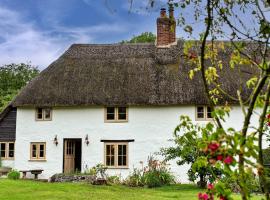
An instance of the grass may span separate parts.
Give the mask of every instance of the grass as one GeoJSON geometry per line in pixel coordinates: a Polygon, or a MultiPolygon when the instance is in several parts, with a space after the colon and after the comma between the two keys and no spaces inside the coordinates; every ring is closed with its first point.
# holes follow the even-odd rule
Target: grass
{"type": "MultiPolygon", "coordinates": [[[[85,200],[89,199],[94,200],[119,200],[123,199],[128,200],[158,200],[165,199],[196,200],[197,198],[197,194],[200,190],[192,185],[186,185],[184,184],[180,185],[166,186],[159,188],[152,189],[144,188],[132,188],[124,186],[94,186],[86,184],[78,183],[47,183],[24,180],[20,180],[16,181],[4,179],[0,179],[0,200],[35,200],[39,199],[46,200],[85,200]]],[[[251,199],[257,200],[262,199],[262,196],[258,196],[251,199]]],[[[240,197],[235,195],[233,199],[240,199],[240,197]]]]}

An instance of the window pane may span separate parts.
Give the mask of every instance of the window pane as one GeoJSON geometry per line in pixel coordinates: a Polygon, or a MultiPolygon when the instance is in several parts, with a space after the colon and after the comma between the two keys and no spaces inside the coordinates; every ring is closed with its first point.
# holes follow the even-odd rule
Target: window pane
{"type": "Polygon", "coordinates": [[[197,109],[197,118],[204,118],[204,107],[202,106],[198,106],[197,109]]]}
{"type": "Polygon", "coordinates": [[[32,157],[35,158],[37,157],[37,148],[36,144],[33,144],[32,147],[32,157]]]}
{"type": "Polygon", "coordinates": [[[212,118],[212,116],[211,112],[212,112],[210,107],[207,107],[207,118],[212,118]]]}
{"type": "Polygon", "coordinates": [[[45,119],[51,119],[51,109],[46,108],[48,109],[44,109],[44,113],[45,119]]]}
{"type": "Polygon", "coordinates": [[[115,108],[113,107],[107,107],[107,111],[106,116],[107,114],[107,120],[114,120],[115,118],[115,108]]]}
{"type": "Polygon", "coordinates": [[[1,157],[4,158],[6,157],[6,144],[5,143],[1,143],[0,150],[1,148],[1,157]]]}
{"type": "Polygon", "coordinates": [[[126,166],[126,149],[127,145],[118,145],[118,166],[126,166]]]}
{"type": "Polygon", "coordinates": [[[44,157],[45,145],[44,144],[40,144],[39,155],[40,158],[44,158],[45,156],[44,157]]]}
{"type": "Polygon", "coordinates": [[[122,156],[118,156],[118,166],[123,166],[123,157],[122,156]]]}
{"type": "Polygon", "coordinates": [[[37,108],[37,119],[43,119],[42,108],[37,108]]]}
{"type": "Polygon", "coordinates": [[[14,143],[9,143],[9,152],[8,156],[9,158],[13,158],[14,156],[14,143]]]}
{"type": "Polygon", "coordinates": [[[118,119],[121,120],[126,120],[127,119],[126,116],[126,107],[118,107],[118,119]]]}

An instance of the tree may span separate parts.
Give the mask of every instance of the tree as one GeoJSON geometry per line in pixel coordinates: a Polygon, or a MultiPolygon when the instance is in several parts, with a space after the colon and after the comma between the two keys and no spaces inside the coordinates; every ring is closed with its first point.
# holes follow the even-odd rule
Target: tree
{"type": "MultiPolygon", "coordinates": [[[[267,199],[270,199],[264,171],[262,151],[262,139],[265,134],[269,132],[269,126],[270,73],[269,48],[270,28],[270,24],[266,14],[269,10],[265,8],[265,4],[258,0],[238,0],[234,1],[222,0],[208,0],[204,1],[192,0],[174,1],[170,0],[169,2],[179,9],[181,14],[178,21],[185,31],[189,33],[191,38],[197,39],[197,42],[186,43],[184,49],[185,56],[193,65],[189,75],[191,79],[195,73],[200,73],[201,75],[206,96],[213,115],[215,128],[204,140],[201,144],[201,150],[207,149],[205,158],[200,158],[197,164],[208,165],[213,158],[217,161],[214,165],[218,165],[224,172],[226,176],[237,176],[238,184],[241,190],[241,196],[243,200],[248,199],[250,195],[247,185],[247,178],[250,174],[250,168],[256,169],[263,187],[267,199]],[[240,72],[239,77],[241,85],[237,90],[236,94],[228,93],[219,80],[221,76],[221,72],[224,68],[225,62],[219,57],[228,49],[234,49],[230,53],[229,67],[240,72]],[[240,130],[235,130],[231,128],[226,129],[222,126],[226,121],[225,116],[230,114],[230,106],[220,101],[222,96],[226,96],[236,102],[240,105],[244,116],[244,121],[240,130]],[[242,79],[241,68],[250,66],[257,71],[251,79],[247,80],[242,79]],[[254,114],[259,115],[258,120],[258,126],[254,127],[251,123],[251,118],[254,114]],[[252,93],[247,97],[243,96],[243,87],[245,83],[252,93]],[[193,30],[198,31],[199,24],[204,28],[197,38],[193,30]],[[218,149],[214,152],[208,148],[212,144],[218,145],[218,149]],[[222,156],[221,160],[216,159],[216,154],[222,156]],[[226,46],[220,39],[227,40],[226,46]],[[252,50],[251,46],[256,47],[252,50]],[[193,15],[189,13],[192,10],[193,15]],[[187,11],[189,14],[185,15],[187,11]]],[[[225,189],[223,184],[217,178],[216,183],[220,198],[225,199],[230,199],[229,193],[225,189]]],[[[210,195],[209,199],[213,197],[210,195]]]]}
{"type": "Polygon", "coordinates": [[[179,165],[190,164],[191,166],[188,172],[189,180],[194,182],[199,178],[197,185],[202,188],[205,188],[207,184],[207,180],[213,182],[217,176],[221,176],[222,171],[208,163],[202,166],[198,164],[197,160],[206,155],[203,151],[200,150],[200,144],[203,140],[205,134],[210,132],[213,130],[213,126],[210,122],[206,127],[201,127],[197,124],[193,124],[191,120],[188,116],[181,116],[179,125],[176,128],[174,132],[174,140],[175,146],[161,149],[161,155],[165,156],[165,160],[172,160],[177,159],[177,164],[179,165]]]}
{"type": "Polygon", "coordinates": [[[14,64],[4,65],[0,67],[0,112],[8,105],[17,94],[22,87],[23,87],[31,80],[39,74],[39,71],[37,67],[34,67],[29,64],[26,64],[23,63],[19,64],[14,64]]]}
{"type": "Polygon", "coordinates": [[[154,43],[156,39],[156,37],[153,33],[149,32],[144,32],[137,36],[134,36],[129,40],[122,41],[121,43],[154,43]]]}

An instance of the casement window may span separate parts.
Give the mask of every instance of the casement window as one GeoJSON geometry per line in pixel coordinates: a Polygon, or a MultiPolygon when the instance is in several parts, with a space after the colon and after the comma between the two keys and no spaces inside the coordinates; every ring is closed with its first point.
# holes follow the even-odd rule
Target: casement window
{"type": "Polygon", "coordinates": [[[45,160],[46,158],[46,143],[42,142],[43,143],[37,142],[33,142],[31,143],[30,144],[30,160],[45,160]]]}
{"type": "Polygon", "coordinates": [[[37,108],[36,111],[36,120],[39,121],[48,121],[52,120],[52,109],[50,108],[37,108]]]}
{"type": "Polygon", "coordinates": [[[202,121],[205,120],[210,120],[214,119],[212,117],[212,112],[210,107],[208,106],[196,106],[196,120],[199,120],[197,121],[202,120],[202,121]]]}
{"type": "Polygon", "coordinates": [[[128,143],[104,143],[105,149],[105,166],[109,168],[128,168],[128,143]]]}
{"type": "Polygon", "coordinates": [[[105,122],[127,122],[128,120],[128,108],[126,107],[106,107],[105,110],[105,122]]]}
{"type": "Polygon", "coordinates": [[[14,155],[15,143],[13,142],[1,142],[0,145],[0,149],[1,159],[14,159],[14,155]]]}

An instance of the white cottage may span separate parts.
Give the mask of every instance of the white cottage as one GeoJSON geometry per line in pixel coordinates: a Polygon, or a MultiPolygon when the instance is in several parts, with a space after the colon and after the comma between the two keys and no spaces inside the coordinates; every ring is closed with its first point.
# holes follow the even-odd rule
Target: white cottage
{"type": "MultiPolygon", "coordinates": [[[[188,115],[194,122],[205,123],[211,120],[211,111],[208,107],[200,75],[196,74],[193,80],[189,80],[188,73],[191,68],[183,54],[183,40],[176,41],[175,34],[171,29],[176,24],[171,9],[167,18],[166,12],[163,8],[157,22],[157,44],[112,44],[108,45],[74,44],[60,57],[24,88],[12,103],[0,116],[0,132],[1,154],[3,164],[11,166],[18,170],[41,169],[45,171],[38,177],[47,179],[57,173],[68,173],[76,170],[83,171],[99,163],[103,163],[109,168],[108,173],[126,177],[134,167],[141,167],[141,161],[146,162],[149,155],[159,151],[162,146],[174,145],[169,141],[181,115],[188,115]]],[[[228,54],[223,55],[225,66],[221,73],[221,79],[225,90],[232,95],[236,95],[236,89],[241,84],[238,80],[238,73],[228,68],[228,57],[232,50],[228,49],[228,54]]],[[[228,126],[239,128],[243,119],[240,107],[235,105],[227,122],[228,126]]],[[[188,182],[187,175],[188,166],[177,166],[175,162],[171,162],[171,169],[181,182],[188,182]]],[[[246,68],[242,76],[247,79],[253,72],[246,68]]],[[[236,103],[224,97],[221,102],[236,103]]],[[[244,93],[248,94],[248,90],[244,88],[244,93]]]]}

